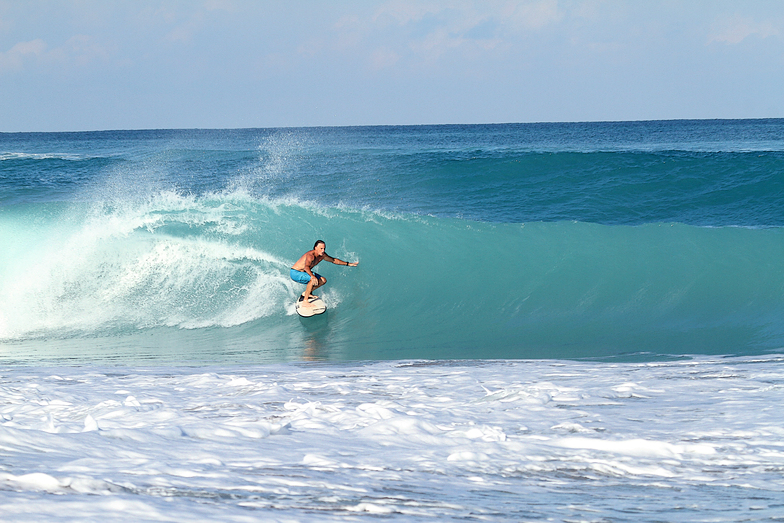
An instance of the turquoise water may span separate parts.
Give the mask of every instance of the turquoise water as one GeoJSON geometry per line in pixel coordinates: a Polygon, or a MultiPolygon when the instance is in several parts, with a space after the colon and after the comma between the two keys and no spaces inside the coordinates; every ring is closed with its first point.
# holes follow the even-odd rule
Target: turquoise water
{"type": "Polygon", "coordinates": [[[772,521],[782,514],[784,348],[784,120],[409,127],[155,131],[0,135],[0,511],[3,521],[308,521],[616,521],[621,522],[772,521]],[[330,280],[319,292],[330,308],[324,315],[302,320],[292,307],[303,287],[289,280],[289,268],[318,238],[326,241],[329,254],[360,263],[355,269],[323,263],[316,269],[330,280]]]}
{"type": "Polygon", "coordinates": [[[291,360],[565,358],[660,359],[694,354],[745,355],[780,351],[784,344],[784,231],[784,120],[458,126],[17,134],[0,134],[0,339],[5,360],[93,359],[159,361],[286,361],[291,360]],[[330,280],[322,292],[329,309],[325,315],[305,321],[293,313],[293,300],[302,288],[288,279],[288,267],[318,239],[325,239],[330,255],[360,262],[353,270],[324,263],[316,269],[330,280]]]}

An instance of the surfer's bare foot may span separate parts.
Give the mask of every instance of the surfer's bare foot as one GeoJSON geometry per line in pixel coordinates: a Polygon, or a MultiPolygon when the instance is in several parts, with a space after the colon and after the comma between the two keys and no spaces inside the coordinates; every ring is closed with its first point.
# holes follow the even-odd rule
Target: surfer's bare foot
{"type": "Polygon", "coordinates": [[[300,297],[299,301],[301,302],[300,307],[306,307],[310,308],[314,307],[312,301],[318,298],[317,296],[313,295],[310,296],[306,298],[304,294],[300,297]]]}

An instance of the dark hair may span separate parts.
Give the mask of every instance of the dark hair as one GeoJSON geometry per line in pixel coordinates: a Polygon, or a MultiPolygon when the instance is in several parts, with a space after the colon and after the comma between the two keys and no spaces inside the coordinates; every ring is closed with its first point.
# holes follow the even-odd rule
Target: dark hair
{"type": "Polygon", "coordinates": [[[317,247],[320,243],[326,245],[324,241],[322,240],[317,240],[314,245],[313,249],[316,249],[317,247]]]}

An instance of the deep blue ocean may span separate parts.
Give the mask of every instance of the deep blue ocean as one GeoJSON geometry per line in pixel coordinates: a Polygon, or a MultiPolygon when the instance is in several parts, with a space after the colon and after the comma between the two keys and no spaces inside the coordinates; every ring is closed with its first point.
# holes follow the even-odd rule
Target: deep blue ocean
{"type": "Polygon", "coordinates": [[[748,355],[782,352],[784,337],[784,120],[737,120],[216,130],[167,130],[0,134],[0,350],[3,361],[54,360],[276,362],[304,360],[495,359],[587,358],[644,361],[694,355],[748,355]],[[323,262],[315,269],[330,280],[320,292],[329,308],[325,315],[301,320],[292,307],[303,287],[288,278],[289,267],[319,239],[326,240],[328,254],[360,264],[352,269],[323,262]]]}

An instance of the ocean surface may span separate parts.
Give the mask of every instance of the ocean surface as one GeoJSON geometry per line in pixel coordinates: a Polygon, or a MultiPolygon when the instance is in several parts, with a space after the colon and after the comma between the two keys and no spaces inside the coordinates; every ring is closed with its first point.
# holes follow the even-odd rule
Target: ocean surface
{"type": "Polygon", "coordinates": [[[0,513],[4,521],[243,521],[784,521],[784,152],[784,119],[283,129],[114,131],[69,133],[0,133],[0,513]],[[322,316],[300,319],[293,305],[303,286],[289,280],[289,267],[320,238],[332,256],[360,263],[353,269],[323,262],[315,269],[329,281],[319,292],[329,308],[322,316]]]}

